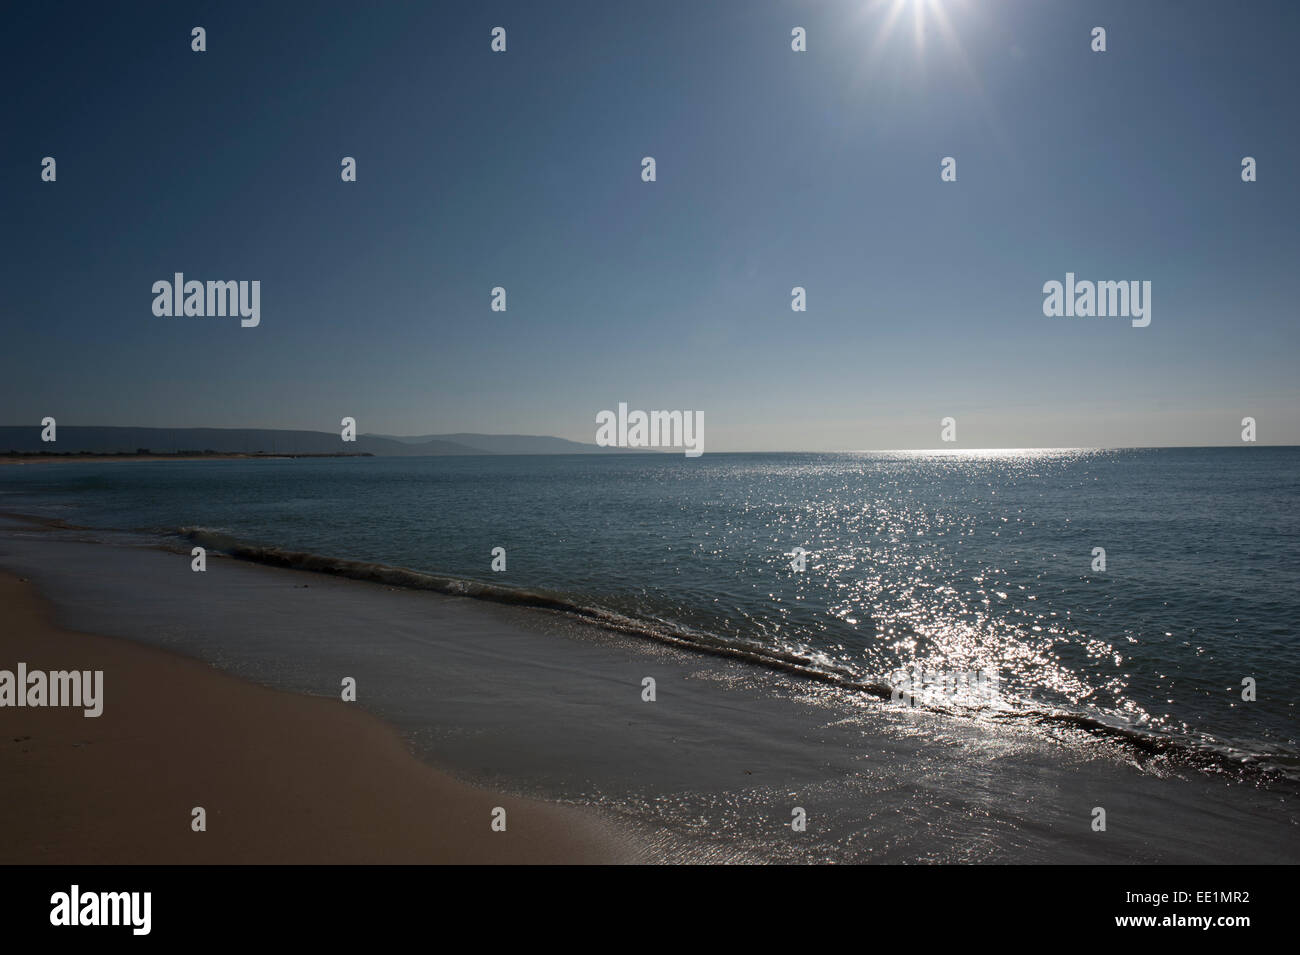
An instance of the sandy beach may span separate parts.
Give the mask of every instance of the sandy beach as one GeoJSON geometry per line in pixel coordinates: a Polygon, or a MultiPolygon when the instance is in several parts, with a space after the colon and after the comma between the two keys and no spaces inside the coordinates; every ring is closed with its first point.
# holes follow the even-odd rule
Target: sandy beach
{"type": "Polygon", "coordinates": [[[468,786],[416,760],[393,729],[352,704],[262,688],[173,653],[120,640],[59,628],[31,581],[0,573],[0,666],[11,669],[21,660],[33,668],[103,670],[106,702],[102,716],[87,719],[78,708],[6,708],[0,711],[0,801],[7,819],[0,838],[0,863],[586,863],[623,861],[629,849],[608,824],[590,814],[468,786]],[[191,810],[197,805],[207,809],[207,831],[191,831],[191,810]],[[506,809],[506,832],[490,830],[493,808],[506,809]]]}
{"type": "Polygon", "coordinates": [[[77,710],[0,709],[0,800],[17,824],[6,827],[0,860],[10,862],[619,861],[684,862],[1284,863],[1294,861],[1293,790],[1208,774],[1061,730],[954,718],[853,696],[796,676],[620,635],[561,615],[209,555],[207,573],[192,573],[188,552],[159,547],[149,539],[40,522],[0,521],[0,567],[31,582],[5,579],[0,667],[104,669],[104,716],[88,720],[77,710]],[[338,700],[341,676],[357,679],[358,703],[338,700]],[[190,809],[208,809],[208,832],[190,832],[190,809]],[[508,810],[508,833],[490,832],[491,809],[508,810]],[[1091,813],[1099,805],[1110,813],[1105,833],[1090,829],[1091,813]],[[790,829],[796,807],[807,813],[807,831],[790,829]],[[656,679],[656,701],[641,697],[645,677],[656,679]]]}

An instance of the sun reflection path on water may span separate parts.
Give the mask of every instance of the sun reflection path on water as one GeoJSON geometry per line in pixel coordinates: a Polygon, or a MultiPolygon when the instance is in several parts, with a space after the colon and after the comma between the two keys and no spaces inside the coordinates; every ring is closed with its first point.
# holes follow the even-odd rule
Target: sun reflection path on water
{"type": "Polygon", "coordinates": [[[950,708],[991,710],[1064,706],[1111,714],[1127,723],[1146,721],[1150,716],[1126,694],[1123,654],[1115,645],[1072,624],[1071,612],[1042,597],[1038,584],[1060,573],[1057,566],[1034,567],[1035,550],[1050,530],[1025,513],[1024,493],[1041,476],[1107,452],[1088,449],[1056,450],[941,450],[842,455],[821,467],[765,465],[757,483],[764,493],[738,506],[743,515],[714,527],[714,554],[752,552],[733,538],[760,525],[773,553],[765,567],[739,566],[732,584],[741,593],[749,587],[765,587],[767,608],[761,613],[749,612],[746,599],[735,602],[746,632],[763,642],[868,683],[889,683],[898,671],[937,676],[986,672],[996,675],[995,693],[948,693],[940,700],[950,708]],[[783,556],[793,544],[807,549],[806,571],[792,573],[783,556]]]}

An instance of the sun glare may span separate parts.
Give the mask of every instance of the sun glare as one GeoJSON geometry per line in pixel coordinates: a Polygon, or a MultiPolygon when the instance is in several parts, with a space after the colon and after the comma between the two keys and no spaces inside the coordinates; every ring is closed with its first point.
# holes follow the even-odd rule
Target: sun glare
{"type": "Polygon", "coordinates": [[[881,29],[876,39],[876,45],[881,46],[887,43],[901,21],[911,20],[914,46],[918,56],[925,52],[928,32],[937,28],[950,42],[956,39],[945,8],[950,0],[874,0],[869,9],[873,12],[883,7],[887,9],[881,29]]]}

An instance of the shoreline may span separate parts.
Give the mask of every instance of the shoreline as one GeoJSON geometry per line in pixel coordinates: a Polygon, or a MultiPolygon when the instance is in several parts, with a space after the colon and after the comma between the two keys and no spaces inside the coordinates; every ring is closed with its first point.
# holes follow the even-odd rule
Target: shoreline
{"type": "MultiPolygon", "coordinates": [[[[564,593],[520,585],[505,585],[474,578],[272,546],[254,545],[224,533],[189,527],[179,533],[185,542],[206,546],[214,555],[259,566],[335,577],[385,586],[450,595],[562,616],[609,631],[644,639],[692,653],[740,662],[889,702],[895,689],[885,680],[864,680],[837,668],[817,668],[816,660],[729,639],[714,633],[629,615],[579,601],[564,593]]],[[[1192,737],[1182,737],[1104,719],[1096,713],[1052,707],[1023,707],[998,711],[995,718],[1008,722],[1067,727],[1121,748],[1139,762],[1162,759],[1201,771],[1239,773],[1262,782],[1300,783],[1295,770],[1275,764],[1283,755],[1234,750],[1226,743],[1215,749],[1192,737]]],[[[952,710],[941,705],[926,707],[946,715],[952,710]]],[[[1,516],[35,518],[0,512],[1,516]]]]}
{"type": "MultiPolygon", "coordinates": [[[[1007,726],[896,707],[763,667],[661,645],[557,614],[301,570],[280,569],[211,553],[207,573],[192,573],[188,557],[145,544],[86,540],[64,526],[26,521],[0,528],[0,568],[31,578],[51,598],[59,626],[145,649],[161,648],[203,670],[338,711],[339,677],[355,676],[360,707],[388,731],[405,758],[481,792],[506,792],[611,825],[626,862],[1125,863],[1295,863],[1293,792],[1184,769],[1159,756],[1140,766],[1119,748],[1067,727],[1007,726]],[[1091,811],[1099,805],[1112,811],[1108,834],[1090,831],[1091,811]],[[809,831],[794,835],[789,822],[795,806],[808,811],[809,831]],[[640,694],[646,675],[657,680],[658,701],[648,704],[640,694]]],[[[31,657],[0,660],[0,666],[55,669],[60,662],[31,657]]],[[[112,679],[106,679],[107,708],[115,699],[112,679]]],[[[337,761],[338,746],[318,756],[337,761]]]]}
{"type": "Polygon", "coordinates": [[[0,630],[0,667],[103,670],[106,697],[102,716],[87,719],[77,707],[0,707],[0,797],[8,823],[0,840],[0,864],[607,863],[631,861],[629,839],[592,813],[476,788],[428,765],[412,754],[394,729],[368,712],[339,701],[263,688],[174,653],[112,637],[67,630],[52,623],[54,609],[30,581],[0,571],[0,600],[6,625],[0,630]],[[506,810],[506,832],[491,831],[492,813],[498,806],[506,810]],[[206,810],[206,832],[191,831],[193,807],[206,810]]]}

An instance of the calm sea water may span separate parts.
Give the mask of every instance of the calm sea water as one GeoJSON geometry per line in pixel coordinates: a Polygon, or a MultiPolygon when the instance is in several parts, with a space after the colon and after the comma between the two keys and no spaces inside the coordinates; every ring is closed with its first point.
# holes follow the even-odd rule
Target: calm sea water
{"type": "Polygon", "coordinates": [[[245,543],[408,568],[561,595],[573,604],[619,614],[655,633],[742,648],[862,684],[888,684],[901,670],[934,674],[996,673],[998,694],[993,700],[937,697],[938,705],[1008,712],[1066,712],[1291,768],[1300,765],[1295,699],[1300,680],[1300,448],[1227,448],[1107,451],[708,455],[694,460],[665,455],[93,463],[50,463],[0,468],[0,509],[56,517],[78,525],[167,535],[198,527],[245,543]],[[507,571],[490,570],[494,547],[506,549],[507,571]],[[803,573],[789,566],[796,546],[808,552],[803,573]],[[1244,678],[1257,681],[1257,701],[1242,701],[1244,678]],[[1106,571],[1092,570],[1096,547],[1106,549],[1106,571]]]}

